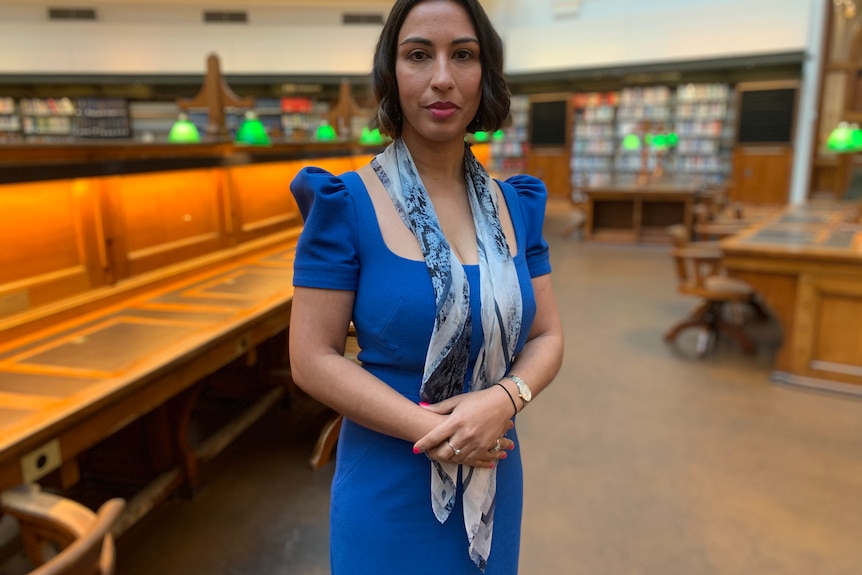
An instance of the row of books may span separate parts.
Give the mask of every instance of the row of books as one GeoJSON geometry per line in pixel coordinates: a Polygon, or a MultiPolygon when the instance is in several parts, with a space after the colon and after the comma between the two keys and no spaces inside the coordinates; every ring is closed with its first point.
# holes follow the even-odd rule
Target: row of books
{"type": "Polygon", "coordinates": [[[632,87],[617,91],[582,93],[574,95],[571,100],[573,123],[571,162],[573,184],[604,180],[615,175],[653,169],[659,160],[667,172],[701,175],[713,182],[729,177],[734,125],[734,93],[729,85],[718,83],[680,85],[676,87],[662,86],[632,87]],[[673,134],[659,150],[652,146],[653,136],[659,134],[673,134]]]}

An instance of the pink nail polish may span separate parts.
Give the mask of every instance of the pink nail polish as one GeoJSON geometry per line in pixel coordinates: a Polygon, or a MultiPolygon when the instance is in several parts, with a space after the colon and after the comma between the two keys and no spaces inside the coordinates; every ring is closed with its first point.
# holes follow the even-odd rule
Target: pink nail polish
{"type": "Polygon", "coordinates": [[[417,404],[421,407],[426,408],[430,406],[431,405],[427,402],[422,401],[417,404]]]}
{"type": "Polygon", "coordinates": [[[514,443],[512,444],[508,447],[508,450],[514,450],[515,446],[514,443]]]}
{"type": "Polygon", "coordinates": [[[501,459],[506,459],[508,455],[506,452],[502,452],[500,456],[501,459]]]}
{"type": "Polygon", "coordinates": [[[415,447],[413,447],[413,453],[416,454],[420,454],[421,452],[421,450],[419,448],[415,447]]]}

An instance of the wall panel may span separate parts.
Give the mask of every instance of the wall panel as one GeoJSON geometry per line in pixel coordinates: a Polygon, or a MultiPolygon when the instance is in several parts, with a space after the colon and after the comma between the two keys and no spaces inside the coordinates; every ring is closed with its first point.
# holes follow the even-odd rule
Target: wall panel
{"type": "Polygon", "coordinates": [[[242,242],[288,228],[301,222],[297,205],[290,190],[290,183],[303,165],[303,162],[295,161],[237,167],[228,169],[228,179],[233,209],[233,225],[238,242],[242,242]]]}
{"type": "Polygon", "coordinates": [[[0,288],[0,317],[58,299],[75,295],[104,282],[103,270],[105,263],[101,233],[98,228],[99,214],[99,183],[88,180],[64,180],[45,183],[4,185],[0,187],[0,288]]]}
{"type": "Polygon", "coordinates": [[[111,253],[116,279],[121,279],[228,247],[230,240],[224,214],[222,174],[216,169],[164,172],[157,174],[130,175],[111,178],[107,186],[111,209],[111,253]]]}

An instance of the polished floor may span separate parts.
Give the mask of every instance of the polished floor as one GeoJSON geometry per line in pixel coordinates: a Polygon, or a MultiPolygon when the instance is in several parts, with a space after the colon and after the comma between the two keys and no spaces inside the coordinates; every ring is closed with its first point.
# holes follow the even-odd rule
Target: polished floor
{"type": "MultiPolygon", "coordinates": [[[[552,246],[555,287],[566,328],[565,363],[555,383],[518,418],[526,472],[525,510],[520,571],[523,575],[854,575],[862,573],[862,401],[773,385],[768,379],[772,353],[780,333],[769,321],[750,327],[762,348],[756,357],[745,356],[729,342],[723,342],[705,359],[694,358],[689,337],[676,349],[663,343],[662,332],[687,312],[694,301],[678,295],[667,248],[597,245],[562,236],[567,218],[565,206],[552,206],[545,232],[552,246]]],[[[118,540],[118,575],[319,575],[328,574],[328,491],[333,465],[314,473],[306,465],[318,421],[314,413],[277,408],[211,465],[204,486],[190,499],[178,498],[163,504],[118,540]]]]}

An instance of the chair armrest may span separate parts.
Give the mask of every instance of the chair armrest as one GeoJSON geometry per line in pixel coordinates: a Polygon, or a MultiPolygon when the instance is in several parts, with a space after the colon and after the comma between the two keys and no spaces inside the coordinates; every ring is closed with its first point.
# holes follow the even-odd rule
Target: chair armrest
{"type": "Polygon", "coordinates": [[[47,493],[41,491],[37,485],[20,485],[0,493],[0,509],[19,519],[19,520],[51,527],[66,532],[71,539],[76,539],[80,537],[89,529],[96,517],[94,512],[82,505],[70,499],[47,493]]]}
{"type": "Polygon", "coordinates": [[[737,234],[751,226],[751,222],[741,221],[714,222],[703,224],[694,224],[695,233],[699,236],[705,236],[722,238],[737,234]]]}
{"type": "Polygon", "coordinates": [[[711,276],[721,275],[721,262],[722,254],[721,250],[713,247],[708,248],[690,247],[686,246],[673,249],[671,253],[676,260],[681,273],[686,273],[681,270],[688,269],[687,275],[694,278],[697,285],[701,286],[705,278],[711,276]]]}
{"type": "Polygon", "coordinates": [[[718,247],[701,247],[689,244],[689,245],[684,247],[674,248],[671,253],[674,257],[679,257],[689,259],[695,259],[703,261],[710,260],[720,260],[724,254],[718,247]]]}

